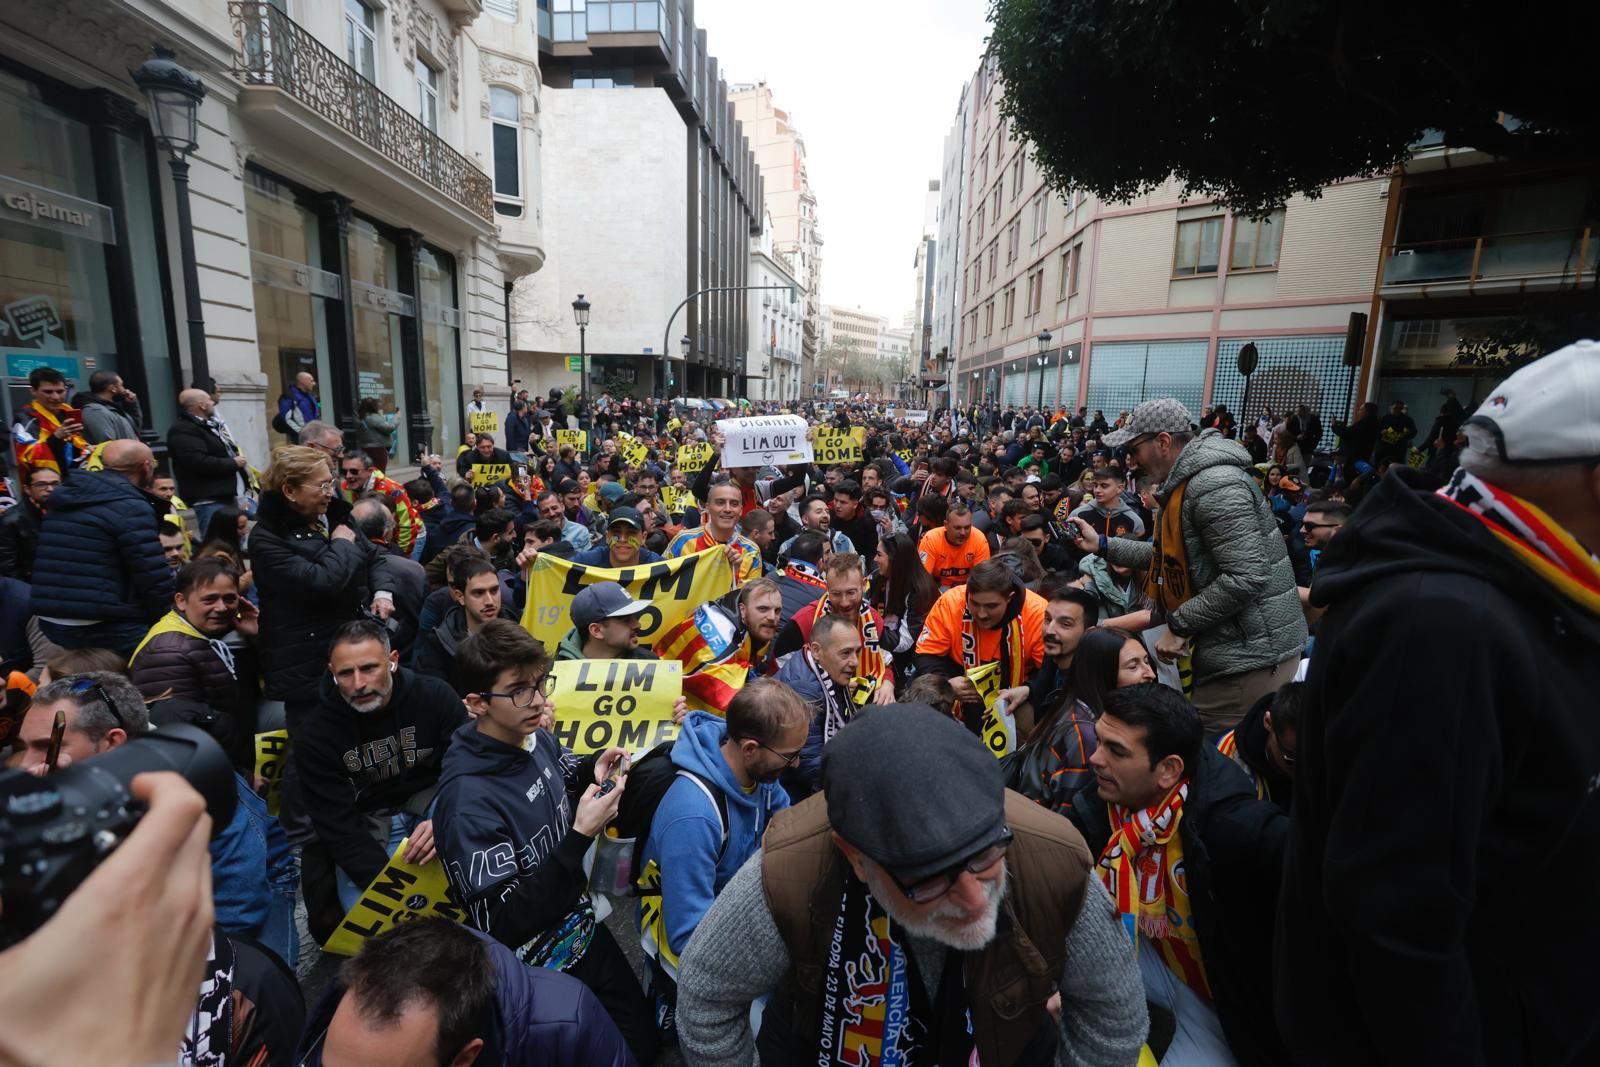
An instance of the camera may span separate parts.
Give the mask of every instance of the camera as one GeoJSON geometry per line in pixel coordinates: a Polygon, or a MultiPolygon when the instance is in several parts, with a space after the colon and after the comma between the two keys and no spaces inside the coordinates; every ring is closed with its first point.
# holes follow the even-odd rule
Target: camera
{"type": "Polygon", "coordinates": [[[233,771],[222,747],[201,728],[176,723],[131,739],[114,749],[41,778],[19,769],[0,774],[0,948],[11,947],[43,925],[96,866],[127,837],[144,813],[144,807],[132,797],[129,787],[134,776],[147,771],[177,771],[204,797],[215,835],[231,821],[237,801],[233,771]]]}

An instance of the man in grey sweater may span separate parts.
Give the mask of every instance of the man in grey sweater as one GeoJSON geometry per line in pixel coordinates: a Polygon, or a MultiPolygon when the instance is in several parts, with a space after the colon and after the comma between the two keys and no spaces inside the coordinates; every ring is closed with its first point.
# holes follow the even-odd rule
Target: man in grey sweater
{"type": "Polygon", "coordinates": [[[902,1063],[961,1062],[1122,1067],[1134,1063],[1149,1026],[1141,981],[1129,941],[1080,835],[1066,820],[1004,789],[998,761],[956,721],[922,704],[871,707],[854,719],[823,749],[822,792],[774,818],[763,845],[717,897],[680,959],[677,1023],[687,1062],[712,1067],[754,1064],[758,1047],[748,1022],[751,1003],[774,992],[760,1024],[761,1065],[875,1063],[896,1048],[902,1063]],[[940,768],[940,788],[928,790],[926,774],[940,768]]]}

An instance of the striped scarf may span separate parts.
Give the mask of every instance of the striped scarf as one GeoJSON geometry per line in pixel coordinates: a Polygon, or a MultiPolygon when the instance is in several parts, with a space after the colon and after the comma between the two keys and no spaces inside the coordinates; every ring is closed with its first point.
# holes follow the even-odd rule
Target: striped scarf
{"type": "MultiPolygon", "coordinates": [[[[1026,670],[1023,629],[1020,611],[1005,624],[1001,632],[998,660],[1002,676],[1002,688],[1014,688],[1024,683],[1026,670]]],[[[968,607],[964,605],[962,617],[962,665],[965,670],[979,665],[977,630],[968,607]]]]}
{"type": "Polygon", "coordinates": [[[1533,504],[1491,484],[1462,469],[1458,468],[1448,484],[1436,493],[1483,523],[1519,562],[1589,613],[1600,616],[1600,562],[1546,513],[1533,504]]]}
{"type": "Polygon", "coordinates": [[[1107,804],[1113,832],[1097,863],[1098,873],[1114,900],[1125,929],[1137,949],[1140,933],[1152,943],[1168,968],[1208,1002],[1211,995],[1201,956],[1184,875],[1182,844],[1178,831],[1190,782],[1185,778],[1161,802],[1150,808],[1131,812],[1117,804],[1107,804]]]}
{"type": "MultiPolygon", "coordinates": [[[[875,611],[864,596],[857,611],[857,626],[863,645],[857,675],[864,679],[880,679],[887,674],[890,656],[881,649],[881,634],[875,611]]],[[[828,613],[829,596],[825,594],[810,607],[812,612],[810,623],[812,627],[828,613]]]]}

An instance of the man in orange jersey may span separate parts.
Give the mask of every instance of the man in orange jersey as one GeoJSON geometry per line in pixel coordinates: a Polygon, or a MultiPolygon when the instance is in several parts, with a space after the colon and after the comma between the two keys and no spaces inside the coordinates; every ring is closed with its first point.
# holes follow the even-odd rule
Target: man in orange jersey
{"type": "Polygon", "coordinates": [[[999,661],[1001,688],[1019,687],[1044,661],[1043,630],[1046,601],[1038,594],[1026,589],[1003,555],[977,564],[964,585],[944,592],[929,612],[915,650],[915,672],[946,676],[964,704],[973,705],[982,702],[966,672],[981,665],[999,661]]]}
{"type": "Polygon", "coordinates": [[[984,537],[972,537],[973,519],[969,506],[960,500],[950,503],[943,527],[924,533],[919,546],[919,556],[924,566],[945,591],[965,584],[973,567],[990,558],[989,545],[984,537]]]}

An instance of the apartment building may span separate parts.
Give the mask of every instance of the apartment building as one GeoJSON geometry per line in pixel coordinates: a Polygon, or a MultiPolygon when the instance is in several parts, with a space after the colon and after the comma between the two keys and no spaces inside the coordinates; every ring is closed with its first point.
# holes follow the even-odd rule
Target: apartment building
{"type": "Polygon", "coordinates": [[[1600,253],[1600,225],[1595,205],[1600,202],[1600,170],[1551,161],[1534,164],[1500,162],[1478,151],[1444,147],[1437,131],[1429,131],[1391,181],[1377,291],[1374,295],[1363,376],[1366,395],[1383,402],[1405,400],[1424,434],[1441,406],[1443,389],[1453,389],[1468,411],[1476,407],[1504,375],[1501,371],[1457,364],[1458,344],[1516,334],[1532,322],[1554,325],[1592,311],[1600,253]]]}
{"type": "Polygon", "coordinates": [[[1250,411],[1307,403],[1331,418],[1343,417],[1354,374],[1341,362],[1349,315],[1370,310],[1389,199],[1389,179],[1352,180],[1331,186],[1316,200],[1297,198],[1266,219],[1239,218],[1205,198],[1184,199],[1172,180],[1129,203],[1106,203],[1077,189],[1064,196],[1045,186],[1025,143],[1014,137],[997,109],[1003,92],[992,58],[984,57],[963,97],[961,138],[953,133],[946,146],[964,141],[960,232],[949,265],[956,282],[954,399],[959,403],[993,399],[1009,405],[1039,404],[1104,410],[1109,418],[1153,396],[1176,396],[1194,411],[1220,403],[1240,411],[1246,384],[1236,362],[1243,345],[1254,344],[1260,360],[1250,383],[1250,411]]]}
{"type": "Polygon", "coordinates": [[[774,232],[773,254],[788,266],[799,286],[802,329],[800,379],[813,381],[815,356],[822,345],[820,289],[823,241],[818,227],[818,204],[807,174],[805,142],[789,113],[775,106],[771,89],[764,83],[735,86],[729,95],[738,121],[742,122],[762,175],[765,202],[774,232]]]}
{"type": "Polygon", "coordinates": [[[822,342],[824,348],[841,347],[851,347],[862,354],[877,354],[884,332],[889,329],[888,319],[856,309],[847,308],[836,305],[824,305],[822,313],[825,326],[822,342]]]}
{"type": "Polygon", "coordinates": [[[755,286],[747,295],[750,347],[747,357],[744,389],[739,395],[754,400],[794,401],[800,398],[802,387],[801,362],[804,304],[798,280],[786,257],[780,256],[774,251],[775,229],[769,217],[761,235],[751,241],[750,285],[755,286]]]}
{"type": "MultiPolygon", "coordinates": [[[[727,84],[694,19],[693,0],[537,0],[536,11],[524,0],[518,17],[535,19],[544,136],[542,177],[550,268],[519,287],[514,302],[516,375],[533,388],[578,384],[568,367],[586,343],[593,391],[608,381],[644,397],[658,392],[670,359],[673,395],[732,397],[740,392],[750,342],[746,295],[752,238],[763,226],[761,176],[729,99],[727,84]],[[570,306],[579,293],[590,303],[589,326],[581,337],[570,306]]],[[[519,7],[514,0],[498,0],[495,6],[519,7]]]]}
{"type": "Polygon", "coordinates": [[[461,440],[464,393],[473,388],[507,396],[505,283],[539,269],[544,260],[539,203],[538,76],[531,35],[474,0],[413,0],[402,8],[372,1],[65,0],[0,8],[0,125],[7,148],[0,172],[7,210],[0,212],[0,306],[5,307],[7,401],[24,400],[28,369],[54,365],[80,388],[95,370],[114,370],[142,397],[150,437],[157,446],[176,413],[176,392],[197,379],[215,379],[222,413],[251,460],[262,467],[279,436],[269,429],[279,398],[302,370],[318,379],[325,417],[353,431],[358,400],[373,398],[384,411],[400,411],[397,465],[424,451],[448,452],[461,440]],[[128,73],[151,57],[152,40],[167,46],[204,87],[187,162],[192,247],[179,231],[180,188],[152,132],[146,102],[128,73]],[[21,212],[23,201],[52,205],[63,211],[21,212]]]}

